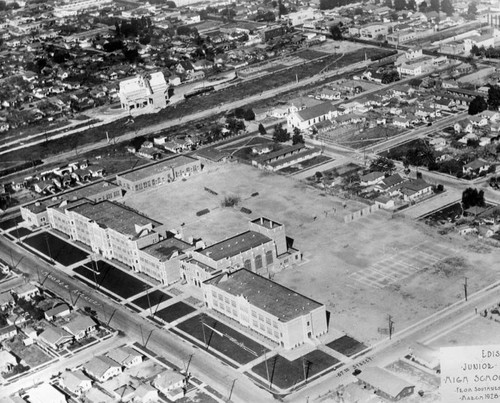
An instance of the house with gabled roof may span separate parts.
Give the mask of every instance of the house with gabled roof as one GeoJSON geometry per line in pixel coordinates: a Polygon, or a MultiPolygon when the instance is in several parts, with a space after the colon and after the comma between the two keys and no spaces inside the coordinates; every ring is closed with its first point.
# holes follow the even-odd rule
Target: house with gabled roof
{"type": "Polygon", "coordinates": [[[62,304],[58,305],[44,312],[44,317],[45,315],[46,320],[50,321],[56,318],[64,317],[69,315],[71,311],[70,307],[66,304],[62,304]]]}
{"type": "Polygon", "coordinates": [[[142,354],[136,350],[130,347],[126,346],[115,348],[108,352],[106,355],[113,360],[124,367],[129,368],[139,364],[142,362],[142,354]]]}
{"type": "Polygon", "coordinates": [[[55,350],[57,350],[61,347],[72,342],[74,337],[69,333],[65,330],[55,326],[50,325],[39,335],[38,339],[46,344],[55,350]]]}
{"type": "Polygon", "coordinates": [[[490,163],[480,158],[478,158],[463,166],[463,173],[466,174],[480,174],[481,172],[488,171],[491,165],[490,163]]]}
{"type": "Polygon", "coordinates": [[[466,118],[461,120],[454,124],[454,128],[455,132],[460,133],[473,133],[474,129],[472,124],[470,120],[466,118]]]}
{"type": "Polygon", "coordinates": [[[83,365],[83,370],[90,376],[100,382],[104,382],[109,379],[121,373],[122,369],[121,365],[117,363],[109,357],[103,355],[99,355],[94,357],[89,361],[83,365]]]}
{"type": "Polygon", "coordinates": [[[179,372],[168,369],[157,375],[155,379],[152,381],[152,385],[163,394],[167,396],[171,400],[175,401],[176,400],[184,395],[182,388],[184,387],[186,381],[186,377],[179,372]]]}
{"type": "Polygon", "coordinates": [[[419,199],[431,193],[432,191],[432,187],[433,186],[421,179],[414,179],[403,182],[399,190],[402,195],[405,201],[414,201],[419,199]]]}
{"type": "Polygon", "coordinates": [[[393,189],[404,182],[406,180],[399,174],[397,173],[383,179],[377,184],[375,186],[375,190],[382,192],[387,192],[391,193],[393,189]]]}
{"type": "Polygon", "coordinates": [[[360,184],[363,186],[369,186],[374,185],[380,182],[384,179],[386,173],[382,172],[374,171],[376,172],[371,172],[360,177],[360,184]]]}
{"type": "Polygon", "coordinates": [[[356,376],[360,384],[367,388],[374,389],[375,393],[376,393],[384,398],[394,401],[395,400],[399,400],[414,393],[415,386],[409,383],[385,369],[378,367],[366,367],[356,376]]]}
{"type": "Polygon", "coordinates": [[[77,316],[61,327],[65,330],[70,334],[74,336],[76,340],[80,340],[97,329],[97,323],[90,317],[86,315],[78,314],[77,316]]]}
{"type": "Polygon", "coordinates": [[[72,371],[67,370],[59,377],[59,384],[64,388],[76,395],[79,396],[87,390],[91,389],[92,385],[92,379],[85,375],[82,370],[72,371]]]}
{"type": "Polygon", "coordinates": [[[9,352],[5,350],[0,350],[0,373],[5,372],[9,372],[13,367],[17,365],[17,360],[15,356],[14,356],[9,352]]]}

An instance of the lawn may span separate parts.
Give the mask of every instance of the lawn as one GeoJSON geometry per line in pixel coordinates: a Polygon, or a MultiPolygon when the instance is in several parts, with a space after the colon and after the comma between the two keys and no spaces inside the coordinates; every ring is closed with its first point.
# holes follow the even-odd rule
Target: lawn
{"type": "Polygon", "coordinates": [[[187,304],[181,302],[177,302],[154,313],[155,316],[160,318],[166,322],[171,323],[180,318],[189,314],[190,313],[195,311],[196,309],[187,304]]]}
{"type": "Polygon", "coordinates": [[[206,339],[208,346],[229,358],[241,364],[245,364],[255,359],[259,356],[268,351],[265,347],[246,336],[231,328],[219,321],[205,314],[200,314],[180,323],[176,327],[200,341],[204,347],[206,339]],[[236,340],[238,344],[230,340],[228,337],[236,340]],[[207,325],[207,326],[202,325],[202,321],[207,325]]]}
{"type": "Polygon", "coordinates": [[[6,230],[10,229],[14,227],[19,223],[23,221],[22,217],[21,216],[17,216],[0,222],[0,227],[2,230],[6,230]]]}
{"type": "Polygon", "coordinates": [[[311,49],[305,49],[295,54],[295,56],[299,57],[306,60],[312,60],[320,58],[328,55],[328,53],[323,52],[311,49]]]}
{"type": "Polygon", "coordinates": [[[48,232],[41,232],[25,239],[23,242],[50,258],[65,266],[71,265],[88,257],[88,253],[78,248],[56,236],[48,232]]]}
{"type": "Polygon", "coordinates": [[[153,307],[165,301],[170,300],[171,296],[159,290],[155,290],[151,292],[131,301],[134,304],[143,309],[149,309],[149,306],[153,307]]]}
{"type": "Polygon", "coordinates": [[[340,338],[333,341],[327,344],[328,347],[344,355],[349,357],[367,348],[364,344],[346,335],[340,338]]]}
{"type": "Polygon", "coordinates": [[[119,269],[103,261],[97,261],[99,273],[95,273],[95,278],[94,277],[94,272],[86,266],[80,266],[74,269],[75,272],[89,280],[88,284],[95,288],[95,279],[97,280],[98,286],[106,289],[116,294],[125,299],[129,298],[149,288],[149,285],[119,269]]]}
{"type": "Polygon", "coordinates": [[[33,233],[32,231],[24,227],[17,227],[19,228],[15,228],[10,231],[10,234],[16,238],[20,238],[28,235],[33,233]]]}
{"type": "Polygon", "coordinates": [[[266,361],[260,363],[252,368],[252,371],[267,381],[269,371],[269,379],[271,383],[281,389],[287,389],[298,383],[310,378],[324,370],[338,364],[339,360],[327,354],[320,350],[315,350],[293,361],[289,361],[285,358],[279,355],[272,357],[267,360],[267,369],[266,366],[266,361]]]}
{"type": "Polygon", "coordinates": [[[25,361],[28,366],[32,368],[45,363],[51,360],[53,358],[48,355],[35,344],[29,346],[25,346],[20,336],[16,336],[13,340],[3,342],[7,348],[20,358],[25,361]]]}

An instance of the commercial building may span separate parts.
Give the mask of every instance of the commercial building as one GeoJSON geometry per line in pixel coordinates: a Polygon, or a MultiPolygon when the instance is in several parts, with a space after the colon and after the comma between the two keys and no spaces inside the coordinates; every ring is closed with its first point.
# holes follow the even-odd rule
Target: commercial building
{"type": "Polygon", "coordinates": [[[239,268],[244,268],[250,271],[268,276],[273,272],[277,272],[301,260],[300,252],[287,244],[284,225],[262,217],[249,222],[249,230],[205,248],[186,252],[186,256],[180,260],[180,274],[182,279],[201,288],[203,281],[214,277],[222,273],[239,268]]]}
{"type": "Polygon", "coordinates": [[[69,0],[65,0],[60,2],[54,7],[53,14],[56,17],[61,18],[76,15],[83,11],[87,11],[91,9],[98,9],[106,6],[113,2],[110,0],[81,0],[73,1],[69,0]]]}
{"type": "Polygon", "coordinates": [[[149,165],[144,167],[140,167],[132,171],[117,175],[116,180],[119,186],[127,192],[138,192],[163,185],[179,179],[187,177],[194,173],[200,172],[202,168],[201,163],[198,159],[182,155],[159,162],[153,165],[149,165]]]}
{"type": "Polygon", "coordinates": [[[165,80],[164,76],[162,72],[156,72],[146,75],[140,75],[120,82],[119,87],[119,96],[122,109],[131,110],[143,108],[150,105],[156,109],[160,109],[166,107],[168,98],[168,85],[165,80]]]}
{"type": "Polygon", "coordinates": [[[296,347],[327,332],[327,319],[325,306],[313,300],[255,273],[245,269],[241,269],[236,271],[223,273],[203,283],[204,299],[207,307],[225,315],[250,329],[259,333],[287,349],[296,347]]]}
{"type": "Polygon", "coordinates": [[[415,386],[407,382],[401,378],[382,368],[378,367],[369,367],[364,369],[357,375],[356,375],[360,384],[366,387],[374,389],[375,393],[386,399],[393,401],[400,400],[405,397],[413,394],[415,386]]]}
{"type": "Polygon", "coordinates": [[[74,241],[79,241],[91,247],[94,253],[98,253],[108,259],[115,259],[139,271],[138,250],[159,242],[162,234],[160,228],[162,224],[128,208],[110,201],[104,201],[96,203],[83,199],[72,203],[64,202],[58,206],[50,207],[48,211],[49,221],[52,227],[66,234],[74,241]]]}

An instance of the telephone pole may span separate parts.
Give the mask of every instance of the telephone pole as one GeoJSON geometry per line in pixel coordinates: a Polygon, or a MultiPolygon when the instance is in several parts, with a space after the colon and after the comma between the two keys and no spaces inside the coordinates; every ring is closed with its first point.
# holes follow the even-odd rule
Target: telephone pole
{"type": "Polygon", "coordinates": [[[469,300],[468,299],[467,281],[469,279],[466,277],[464,277],[464,289],[465,301],[469,300]]]}
{"type": "Polygon", "coordinates": [[[392,316],[390,315],[388,315],[388,322],[389,338],[392,339],[393,330],[394,326],[394,321],[393,323],[392,316]]]}

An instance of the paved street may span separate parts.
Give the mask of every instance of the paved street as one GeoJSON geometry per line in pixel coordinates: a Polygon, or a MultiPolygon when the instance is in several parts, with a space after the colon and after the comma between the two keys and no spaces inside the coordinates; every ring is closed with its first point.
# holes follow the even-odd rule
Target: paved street
{"type": "MultiPolygon", "coordinates": [[[[73,295],[73,300],[78,307],[92,306],[98,313],[101,320],[109,321],[109,325],[126,333],[128,337],[141,343],[144,337],[147,348],[164,357],[182,369],[187,362],[190,355],[194,354],[190,366],[190,370],[196,377],[210,385],[227,397],[235,379],[231,400],[235,402],[250,402],[254,401],[265,402],[273,400],[270,395],[256,386],[244,376],[231,369],[200,349],[196,348],[165,330],[161,330],[143,318],[111,300],[103,296],[59,270],[34,257],[18,246],[11,243],[0,235],[0,258],[10,263],[14,262],[18,269],[25,273],[29,273],[33,280],[37,280],[39,272],[44,286],[70,301],[69,292],[73,295]]],[[[59,367],[54,372],[60,371],[59,367]]]]}

